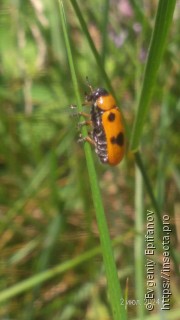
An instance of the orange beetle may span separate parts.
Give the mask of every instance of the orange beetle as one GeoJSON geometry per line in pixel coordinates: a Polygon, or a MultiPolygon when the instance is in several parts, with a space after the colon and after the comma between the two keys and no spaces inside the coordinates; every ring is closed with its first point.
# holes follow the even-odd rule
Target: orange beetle
{"type": "Polygon", "coordinates": [[[95,151],[99,158],[102,163],[106,163],[113,166],[117,165],[122,159],[124,155],[125,149],[124,128],[121,113],[116,104],[114,97],[105,90],[106,89],[100,88],[94,89],[88,84],[92,93],[86,96],[86,100],[85,104],[91,104],[91,110],[90,115],[83,112],[80,113],[81,115],[91,117],[90,121],[86,121],[81,123],[80,125],[88,124],[92,124],[93,130],[91,136],[88,136],[81,139],[89,142],[95,146],[95,151]]]}

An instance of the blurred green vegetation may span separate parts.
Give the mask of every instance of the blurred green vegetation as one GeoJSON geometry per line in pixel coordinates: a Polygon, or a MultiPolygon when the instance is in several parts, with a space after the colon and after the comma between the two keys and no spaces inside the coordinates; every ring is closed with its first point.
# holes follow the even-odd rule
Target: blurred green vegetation
{"type": "MultiPolygon", "coordinates": [[[[83,253],[99,247],[99,238],[92,201],[83,148],[78,142],[77,117],[71,117],[72,110],[68,106],[76,103],[60,21],[58,3],[54,1],[42,0],[16,1],[2,0],[0,6],[0,208],[0,227],[1,231],[0,252],[0,292],[53,267],[58,266],[82,255],[82,261],[44,282],[38,282],[29,289],[2,303],[0,310],[0,319],[88,319],[111,319],[106,293],[106,282],[101,255],[98,251],[90,260],[83,259],[83,253]]],[[[128,126],[132,128],[151,34],[158,1],[96,1],[78,1],[92,39],[102,59],[102,63],[110,80],[128,126]]],[[[180,71],[179,57],[180,51],[180,7],[178,1],[165,53],[154,91],[151,108],[146,121],[141,142],[141,155],[162,214],[166,213],[171,217],[172,225],[171,241],[178,258],[180,224],[178,214],[179,206],[179,137],[178,133],[180,104],[179,93],[180,71]]],[[[128,299],[135,299],[134,258],[133,252],[134,244],[135,195],[139,180],[135,179],[135,161],[127,146],[127,155],[123,162],[115,168],[101,165],[95,154],[94,157],[109,227],[112,238],[122,236],[114,248],[117,265],[120,274],[123,291],[128,290],[128,299]]],[[[83,102],[84,94],[87,90],[86,75],[94,87],[104,86],[105,82],[98,68],[92,52],[84,35],[70,1],[66,1],[65,6],[73,55],[83,102]]],[[[171,309],[167,319],[178,319],[179,300],[178,275],[171,262],[171,309]]],[[[153,209],[148,193],[143,186],[143,197],[144,219],[146,219],[146,211],[153,209]]],[[[128,312],[131,319],[137,315],[136,306],[128,306],[128,312]]],[[[156,255],[157,262],[162,263],[162,248],[156,255]]],[[[157,306],[153,314],[160,313],[157,306]]]]}

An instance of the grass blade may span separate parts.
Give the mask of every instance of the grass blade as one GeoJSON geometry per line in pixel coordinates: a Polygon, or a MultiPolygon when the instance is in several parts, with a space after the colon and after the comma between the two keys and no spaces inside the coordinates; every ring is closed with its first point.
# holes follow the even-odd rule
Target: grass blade
{"type": "Polygon", "coordinates": [[[131,137],[130,149],[134,151],[138,149],[139,143],[142,133],[143,127],[149,108],[150,100],[152,96],[154,86],[156,79],[157,74],[162,58],[167,38],[168,33],[171,25],[173,14],[176,2],[176,0],[160,0],[158,8],[156,17],[155,24],[150,45],[148,57],[145,69],[143,82],[141,91],[139,99],[138,108],[132,132],[131,137]]]}
{"type": "MultiPolygon", "coordinates": [[[[97,65],[102,75],[107,86],[117,101],[117,99],[115,93],[111,85],[108,77],[101,62],[101,58],[95,46],[90,34],[89,33],[87,26],[80,9],[76,1],[77,0],[70,0],[70,1],[79,20],[79,22],[86,37],[89,44],[91,50],[94,55],[97,65]]],[[[160,225],[162,225],[161,214],[157,200],[154,194],[154,192],[148,175],[147,170],[144,165],[143,162],[141,155],[139,151],[138,150],[135,154],[135,159],[136,163],[140,170],[143,177],[146,188],[152,203],[152,205],[156,212],[160,225]]],[[[176,270],[178,270],[178,263],[174,253],[173,247],[172,249],[172,259],[174,263],[176,270]]],[[[124,123],[126,131],[127,139],[128,140],[130,140],[130,131],[124,118],[124,123]]]]}
{"type": "MultiPolygon", "coordinates": [[[[88,143],[85,143],[85,152],[88,170],[93,199],[100,236],[101,245],[105,268],[108,286],[109,292],[109,299],[111,307],[114,320],[126,319],[126,313],[124,307],[125,306],[121,306],[120,301],[122,295],[119,283],[116,267],[113,255],[112,247],[106,220],[102,201],[98,183],[95,169],[93,161],[91,149],[88,143]]],[[[78,87],[71,49],[68,35],[66,19],[63,5],[62,1],[59,0],[60,9],[60,13],[67,52],[73,84],[76,95],[78,109],[80,112],[82,108],[81,103],[78,87]]],[[[82,128],[84,129],[83,134],[87,134],[86,128],[82,128]]]]}
{"type": "MultiPolygon", "coordinates": [[[[101,254],[101,249],[100,246],[97,247],[86,252],[72,259],[58,265],[48,270],[44,271],[18,283],[6,289],[0,291],[0,303],[1,303],[10,299],[17,295],[21,294],[26,291],[51,279],[57,276],[58,275],[68,271],[69,270],[79,266],[79,265],[92,259],[101,254]]],[[[113,241],[113,245],[118,245],[127,239],[131,238],[133,233],[129,232],[126,236],[125,238],[120,236],[113,241]]],[[[133,271],[132,267],[130,267],[123,270],[122,270],[120,278],[121,278],[128,275],[132,273],[133,271]]],[[[36,245],[35,241],[32,245],[36,245]]]]}
{"type": "MultiPolygon", "coordinates": [[[[139,284],[143,284],[144,280],[144,268],[145,264],[144,249],[144,236],[143,232],[144,228],[144,212],[143,191],[143,177],[138,167],[136,165],[136,177],[135,182],[136,186],[135,191],[135,222],[136,234],[134,243],[135,261],[135,279],[136,293],[136,297],[137,301],[141,301],[142,302],[144,299],[144,286],[139,284]]],[[[145,311],[143,302],[139,304],[137,306],[137,311],[139,319],[139,320],[144,319],[145,311]]]]}

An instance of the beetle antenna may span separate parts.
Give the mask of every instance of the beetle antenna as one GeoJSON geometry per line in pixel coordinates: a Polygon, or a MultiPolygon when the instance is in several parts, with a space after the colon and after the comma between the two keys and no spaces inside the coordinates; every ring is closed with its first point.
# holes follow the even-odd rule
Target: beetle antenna
{"type": "Polygon", "coordinates": [[[92,94],[93,92],[93,88],[89,81],[89,79],[87,75],[86,78],[87,85],[89,88],[91,92],[92,94]]]}

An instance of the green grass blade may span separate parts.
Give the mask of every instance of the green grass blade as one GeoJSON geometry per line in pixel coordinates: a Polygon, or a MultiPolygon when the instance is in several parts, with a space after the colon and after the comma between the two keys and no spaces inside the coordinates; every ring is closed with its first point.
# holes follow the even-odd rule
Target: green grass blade
{"type": "Polygon", "coordinates": [[[70,0],[75,12],[77,16],[84,33],[86,38],[87,39],[90,46],[92,52],[97,62],[97,64],[101,73],[102,78],[105,82],[107,86],[107,87],[114,96],[115,98],[115,93],[110,81],[106,73],[102,59],[97,50],[92,39],[88,30],[88,28],[84,19],[81,11],[76,0],[70,0]]]}
{"type": "MultiPolygon", "coordinates": [[[[144,232],[143,234],[144,228],[144,207],[143,198],[144,200],[143,193],[143,177],[138,167],[136,165],[135,193],[135,222],[136,234],[134,243],[135,261],[135,277],[136,297],[137,301],[144,301],[144,268],[145,264],[144,249],[144,232]]],[[[139,303],[138,305],[137,303],[137,312],[139,319],[139,320],[144,319],[145,312],[144,305],[143,303],[139,303]]]]}
{"type": "Polygon", "coordinates": [[[102,32],[102,48],[101,50],[102,64],[105,65],[105,61],[107,50],[108,33],[109,12],[110,0],[106,0],[104,3],[102,19],[102,28],[101,26],[102,32]]]}
{"type": "MultiPolygon", "coordinates": [[[[81,264],[90,260],[91,260],[100,254],[101,254],[102,251],[99,245],[98,247],[97,247],[86,252],[82,254],[77,257],[60,264],[48,270],[44,271],[21,282],[4,290],[1,290],[0,295],[0,303],[1,303],[10,299],[17,295],[21,294],[26,291],[51,279],[57,276],[58,275],[68,271],[69,270],[79,266],[81,264]]],[[[113,241],[113,246],[118,245],[128,239],[132,237],[132,232],[128,232],[130,233],[127,233],[125,238],[121,236],[117,238],[113,241]]],[[[123,270],[120,274],[120,278],[126,277],[126,276],[132,274],[133,270],[132,266],[123,270]]],[[[16,259],[17,257],[18,256],[13,257],[16,259]]]]}
{"type": "MultiPolygon", "coordinates": [[[[149,195],[152,203],[152,205],[155,210],[157,216],[159,227],[160,225],[160,230],[163,230],[163,228],[161,214],[160,208],[158,203],[154,195],[153,189],[149,180],[146,169],[145,168],[142,160],[138,151],[135,154],[136,163],[140,170],[143,177],[144,182],[149,195]]],[[[179,273],[179,270],[177,258],[175,254],[174,248],[171,247],[170,249],[172,260],[173,262],[177,273],[179,273]]]]}
{"type": "Polygon", "coordinates": [[[131,137],[130,149],[134,151],[138,149],[139,143],[141,136],[147,113],[148,113],[150,103],[157,74],[161,61],[167,39],[167,37],[171,24],[174,10],[176,2],[176,0],[160,0],[155,21],[155,26],[153,32],[149,50],[149,52],[145,69],[143,82],[141,91],[139,99],[138,107],[135,121],[132,132],[131,137]]]}
{"type": "MultiPolygon", "coordinates": [[[[126,313],[124,307],[120,303],[120,299],[123,297],[121,292],[115,263],[109,234],[102,201],[96,174],[92,156],[91,148],[87,142],[84,146],[87,164],[91,187],[93,200],[96,213],[97,222],[99,231],[102,250],[107,280],[109,292],[109,299],[111,307],[114,320],[126,319],[126,313]]],[[[68,35],[67,26],[64,9],[62,1],[59,0],[60,9],[60,13],[67,52],[73,84],[76,95],[78,110],[81,111],[82,107],[78,87],[73,59],[68,35]]],[[[82,134],[87,134],[85,127],[82,134]]]]}
{"type": "MultiPolygon", "coordinates": [[[[91,50],[94,55],[97,65],[102,75],[104,75],[104,80],[107,86],[110,90],[117,100],[115,93],[111,85],[103,66],[101,62],[101,58],[98,52],[90,35],[84,19],[80,9],[76,1],[77,0],[70,0],[74,9],[75,12],[79,20],[79,22],[86,37],[88,41],[91,50]]],[[[152,203],[153,207],[155,210],[159,221],[161,225],[162,223],[160,210],[152,187],[147,172],[146,168],[145,168],[139,151],[138,150],[135,154],[135,160],[143,176],[144,182],[148,193],[152,203]]],[[[127,139],[128,140],[130,139],[129,135],[130,131],[126,123],[125,118],[124,121],[126,131],[127,139]]],[[[177,271],[177,267],[178,265],[172,248],[172,250],[172,259],[177,271]]]]}

